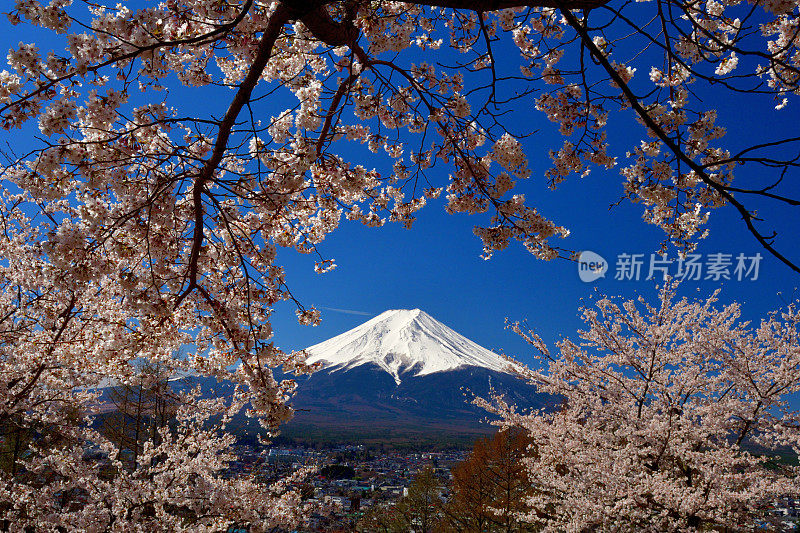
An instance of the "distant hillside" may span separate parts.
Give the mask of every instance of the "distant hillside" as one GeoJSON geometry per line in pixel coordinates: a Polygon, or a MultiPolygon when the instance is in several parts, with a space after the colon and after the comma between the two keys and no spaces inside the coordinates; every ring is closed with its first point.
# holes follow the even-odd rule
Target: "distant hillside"
{"type": "MultiPolygon", "coordinates": [[[[476,438],[496,432],[496,427],[486,421],[490,414],[470,403],[473,396],[487,397],[492,389],[520,408],[552,408],[558,403],[553,397],[537,393],[533,387],[516,377],[510,363],[502,357],[482,347],[420,310],[394,310],[385,312],[355,328],[307,349],[310,362],[319,362],[323,368],[310,376],[283,376],[277,373],[276,378],[291,377],[298,381],[298,391],[290,403],[296,410],[295,418],[280,428],[283,441],[318,443],[358,442],[376,444],[447,446],[452,445],[469,446],[476,438]]],[[[177,390],[200,384],[205,395],[226,396],[232,394],[233,384],[209,378],[188,377],[170,382],[177,390]]],[[[260,427],[241,414],[230,427],[242,439],[255,442],[260,427]]]]}

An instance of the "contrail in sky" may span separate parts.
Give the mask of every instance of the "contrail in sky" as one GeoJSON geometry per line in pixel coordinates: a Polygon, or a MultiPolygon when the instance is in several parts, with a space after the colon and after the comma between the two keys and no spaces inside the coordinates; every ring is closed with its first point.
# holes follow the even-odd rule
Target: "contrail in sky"
{"type": "Polygon", "coordinates": [[[320,309],[348,314],[367,316],[372,316],[373,313],[370,313],[361,311],[346,309],[334,308],[330,307],[320,306],[320,309]]]}

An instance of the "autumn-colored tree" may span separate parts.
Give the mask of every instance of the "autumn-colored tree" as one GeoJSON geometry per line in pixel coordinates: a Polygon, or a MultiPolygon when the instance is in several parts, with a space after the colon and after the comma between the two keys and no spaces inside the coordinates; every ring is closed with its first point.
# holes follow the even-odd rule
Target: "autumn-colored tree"
{"type": "Polygon", "coordinates": [[[565,339],[553,355],[535,334],[513,325],[538,351],[544,368],[522,370],[522,375],[541,390],[565,398],[559,410],[521,414],[495,397],[494,408],[508,424],[524,428],[536,449],[535,456],[523,459],[534,492],[526,499],[531,508],[525,519],[546,531],[623,530],[649,531],[758,530],[768,522],[767,510],[782,497],[800,492],[800,472],[796,459],[800,451],[800,413],[790,407],[790,396],[800,390],[800,311],[796,305],[772,314],[755,326],[740,320],[740,307],[736,304],[717,307],[716,294],[702,301],[676,297],[676,284],[670,283],[660,289],[658,302],[652,305],[644,299],[620,302],[604,297],[582,312],[587,329],[580,332],[580,343],[565,339]],[[790,453],[796,460],[780,461],[777,452],[790,453]]]}
{"type": "Polygon", "coordinates": [[[532,494],[533,489],[527,474],[527,470],[522,460],[533,455],[532,442],[525,431],[512,428],[495,433],[491,438],[478,439],[467,459],[453,467],[452,493],[445,507],[445,529],[450,531],[467,532],[509,532],[532,531],[534,527],[520,519],[530,511],[527,500],[532,494]]]}
{"type": "MultiPolygon", "coordinates": [[[[320,314],[293,298],[283,266],[276,263],[277,246],[318,254],[316,269],[323,273],[336,265],[316,247],[345,219],[379,227],[389,220],[409,226],[428,199],[445,194],[447,211],[482,215],[475,230],[487,256],[516,239],[542,260],[574,255],[559,242],[569,231],[530,206],[514,186],[532,174],[521,139],[539,126],[518,116],[521,109],[537,109],[565,138],[547,149],[553,165],[543,176],[550,187],[595,168],[621,168],[620,195],[644,206],[646,220],[663,228],[669,241],[689,251],[713,207],[734,208],[763,247],[795,271],[800,268],[756,216],[765,205],[798,206],[786,176],[796,171],[799,134],[769,128],[764,136],[725,137],[726,116],[707,102],[729,98],[729,109],[760,108],[762,121],[791,111],[799,93],[798,0],[653,0],[646,2],[591,0],[414,0],[267,1],[255,0],[169,0],[137,4],[58,0],[14,0],[5,4],[8,23],[36,29],[22,34],[42,41],[13,44],[0,75],[0,125],[6,132],[0,178],[0,422],[33,427],[59,422],[65,412],[87,412],[99,384],[135,382],[134,360],[146,359],[166,370],[231,380],[238,385],[231,404],[202,404],[225,417],[237,405],[272,430],[292,415],[286,403],[296,383],[275,378],[272,368],[307,373],[303,353],[285,353],[273,345],[271,315],[276,302],[295,300],[300,323],[316,324],[320,314]],[[608,130],[610,115],[630,123],[632,138],[612,147],[608,130]],[[174,357],[187,344],[197,348],[185,357],[174,357]]],[[[20,527],[81,529],[87,526],[124,528],[144,508],[157,510],[150,524],[166,521],[176,498],[194,502],[203,527],[222,527],[228,516],[260,527],[297,516],[287,500],[268,492],[230,492],[232,485],[215,474],[217,456],[227,456],[226,440],[206,432],[198,419],[213,415],[189,400],[177,418],[184,440],[171,453],[173,471],[130,478],[128,487],[108,487],[81,459],[85,446],[109,444],[82,423],[69,430],[73,451],[26,464],[28,472],[59,468],[61,479],[49,489],[3,477],[0,498],[19,511],[20,527]],[[52,513],[52,496],[67,487],[87,490],[84,508],[52,513]]]]}

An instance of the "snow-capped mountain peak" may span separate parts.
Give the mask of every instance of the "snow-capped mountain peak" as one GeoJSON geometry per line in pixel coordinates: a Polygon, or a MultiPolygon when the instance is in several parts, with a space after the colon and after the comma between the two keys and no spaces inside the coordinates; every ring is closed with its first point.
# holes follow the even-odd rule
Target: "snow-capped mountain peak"
{"type": "Polygon", "coordinates": [[[509,372],[510,363],[500,356],[484,348],[443,324],[419,309],[401,310],[386,311],[359,326],[328,340],[306,349],[309,363],[322,362],[324,368],[332,371],[347,370],[366,364],[374,364],[392,375],[396,383],[400,384],[403,374],[409,373],[415,377],[469,366],[480,367],[500,372],[509,372]]]}

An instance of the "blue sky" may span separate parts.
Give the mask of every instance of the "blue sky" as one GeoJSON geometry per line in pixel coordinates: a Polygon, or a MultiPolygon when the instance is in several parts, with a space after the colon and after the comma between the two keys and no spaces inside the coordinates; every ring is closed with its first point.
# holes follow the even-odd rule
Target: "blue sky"
{"type": "MultiPolygon", "coordinates": [[[[486,261],[481,258],[481,243],[472,233],[473,225],[486,223],[481,216],[449,215],[444,212],[444,199],[432,200],[420,213],[411,231],[392,224],[374,230],[347,221],[319,247],[323,256],[337,259],[338,269],[322,276],[313,272],[313,259],[284,249],[278,258],[287,265],[288,282],[296,297],[323,310],[323,323],[315,328],[296,326],[292,317],[278,306],[275,316],[276,343],[285,349],[298,349],[326,339],[355,326],[386,309],[418,307],[486,347],[506,352],[528,362],[529,350],[522,340],[504,329],[505,319],[526,320],[551,345],[561,337],[572,336],[582,323],[578,318],[579,307],[598,294],[654,297],[656,280],[645,281],[650,254],[658,251],[665,233],[642,220],[642,207],[626,201],[616,204],[623,192],[619,171],[594,168],[587,178],[571,177],[551,191],[542,176],[549,166],[548,150],[561,143],[554,127],[537,111],[531,108],[515,110],[520,121],[535,121],[540,132],[523,140],[530,160],[531,178],[518,184],[529,204],[571,231],[570,237],[557,243],[569,249],[595,251],[608,261],[610,269],[606,277],[589,284],[579,280],[577,263],[560,259],[547,262],[536,259],[515,242],[486,261]],[[641,280],[615,280],[618,254],[644,254],[641,280]],[[327,307],[357,311],[362,315],[323,309],[327,307]]],[[[700,241],[696,252],[704,263],[712,253],[752,256],[761,253],[758,279],[684,281],[681,293],[702,297],[722,287],[720,302],[740,301],[746,318],[755,321],[791,299],[800,277],[761,248],[732,207],[725,207],[712,211],[709,237],[700,241]]],[[[757,114],[741,114],[733,103],[721,102],[719,123],[729,129],[728,140],[735,146],[766,135],[791,132],[795,113],[776,113],[772,100],[765,98],[758,102],[757,114]]],[[[777,242],[790,257],[797,257],[798,210],[771,205],[766,209],[768,226],[779,231],[777,242]]],[[[641,127],[622,112],[609,135],[616,143],[613,154],[621,156],[642,138],[641,127]]],[[[670,247],[667,258],[677,259],[676,251],[670,247]]],[[[749,176],[741,173],[740,187],[749,176]]],[[[786,192],[800,193],[796,185],[786,192]]]]}
{"type": "MultiPolygon", "coordinates": [[[[314,274],[312,258],[284,250],[278,257],[287,264],[288,282],[298,300],[317,306],[352,310],[369,314],[365,316],[323,309],[323,324],[314,328],[295,326],[289,303],[276,309],[275,317],[276,344],[286,349],[301,348],[326,339],[355,326],[386,309],[418,307],[489,349],[501,349],[526,361],[529,350],[519,338],[504,329],[504,319],[525,320],[549,343],[573,334],[581,324],[577,314],[582,302],[599,293],[632,297],[638,294],[654,297],[655,281],[644,281],[650,253],[657,251],[663,235],[657,228],[643,224],[640,207],[625,203],[609,210],[609,205],[617,200],[621,190],[621,180],[615,171],[594,172],[590,177],[565,183],[554,193],[543,187],[536,195],[528,194],[529,200],[573,231],[563,243],[570,248],[597,252],[611,264],[607,277],[588,284],[579,280],[577,264],[566,260],[540,261],[515,244],[486,261],[482,259],[480,241],[471,232],[475,217],[446,215],[439,200],[431,203],[422,212],[411,231],[391,224],[377,230],[346,222],[320,246],[323,255],[335,258],[339,268],[328,274],[314,274]],[[646,254],[641,280],[614,280],[618,253],[646,254]]],[[[722,286],[721,302],[742,301],[747,318],[754,319],[783,304],[798,284],[798,276],[763,251],[731,209],[721,209],[713,213],[709,226],[712,234],[698,245],[698,254],[722,253],[751,256],[762,253],[758,280],[684,282],[681,292],[703,296],[722,286]]]]}
{"type": "MultiPolygon", "coordinates": [[[[299,300],[323,308],[323,323],[315,328],[298,327],[280,306],[275,313],[276,343],[285,349],[300,348],[332,337],[389,308],[420,308],[489,349],[504,351],[528,362],[530,350],[519,338],[504,329],[505,319],[526,320],[550,345],[581,327],[577,309],[596,294],[655,297],[655,281],[644,281],[649,255],[659,249],[665,233],[642,220],[642,207],[625,201],[610,209],[624,193],[619,168],[609,170],[594,168],[588,178],[570,177],[554,191],[547,188],[543,175],[551,163],[547,153],[562,143],[554,125],[534,108],[534,100],[516,103],[511,127],[531,126],[538,132],[523,140],[532,172],[531,179],[518,184],[529,205],[572,231],[570,237],[557,243],[570,250],[591,250],[606,258],[611,267],[607,277],[588,284],[579,279],[576,264],[567,260],[539,261],[515,243],[484,262],[479,240],[471,234],[474,224],[484,224],[486,218],[445,215],[442,199],[429,202],[410,231],[391,225],[376,230],[346,222],[320,246],[323,256],[336,258],[338,269],[326,275],[314,274],[312,260],[287,250],[278,257],[287,265],[288,283],[299,300]],[[618,254],[645,254],[641,280],[621,281],[613,279],[618,254]],[[370,316],[331,311],[324,307],[360,311],[370,316]]],[[[800,277],[762,249],[733,208],[727,206],[712,212],[709,237],[701,241],[696,252],[704,263],[710,254],[763,255],[757,280],[685,281],[681,293],[703,297],[721,287],[720,305],[732,301],[742,302],[745,319],[756,320],[800,295],[795,293],[800,277]]],[[[797,135],[798,101],[779,112],[770,96],[735,98],[693,85],[694,97],[719,110],[718,123],[729,131],[722,142],[733,152],[758,142],[797,135]]],[[[764,233],[778,230],[776,246],[798,262],[799,209],[745,198],[745,205],[758,207],[760,215],[765,216],[764,233]]],[[[643,128],[633,120],[631,111],[613,112],[609,122],[610,153],[619,157],[620,166],[626,165],[624,154],[643,139],[643,128]]],[[[735,186],[745,187],[768,184],[773,177],[756,169],[737,169],[735,186]]],[[[518,67],[515,49],[500,47],[498,71],[513,75],[518,67]]],[[[782,191],[789,196],[800,197],[797,175],[786,175],[782,191]]],[[[647,85],[647,64],[639,64],[635,83],[647,85]]],[[[407,61],[432,60],[418,52],[407,61]]],[[[446,181],[446,169],[440,167],[438,179],[446,181]]],[[[669,248],[668,258],[677,259],[675,249],[669,248]]],[[[505,91],[520,89],[509,83],[505,91]]]]}
{"type": "MultiPolygon", "coordinates": [[[[474,225],[485,223],[485,218],[445,214],[443,198],[429,202],[410,231],[391,224],[375,230],[346,222],[320,246],[323,256],[335,258],[339,268],[330,274],[316,275],[311,258],[285,251],[278,257],[287,264],[288,281],[295,295],[305,303],[323,307],[355,310],[373,316],[387,309],[418,307],[489,349],[502,350],[528,363],[530,351],[523,341],[504,328],[505,320],[525,320],[552,346],[560,337],[573,336],[582,323],[578,317],[579,307],[598,294],[631,298],[640,294],[653,299],[657,280],[645,281],[650,254],[658,251],[665,233],[642,220],[643,207],[624,201],[613,207],[624,193],[618,167],[610,170],[595,167],[587,178],[571,177],[550,191],[543,176],[550,165],[548,151],[559,147],[562,140],[553,124],[534,108],[533,100],[515,105],[512,127],[531,124],[538,132],[522,140],[529,158],[531,178],[518,184],[529,205],[572,231],[568,239],[554,243],[573,250],[592,250],[606,259],[611,267],[606,278],[588,284],[579,280],[577,264],[566,260],[539,261],[515,243],[486,261],[481,258],[481,242],[471,233],[474,225]],[[614,280],[618,254],[644,254],[641,280],[614,280]]],[[[734,209],[728,206],[712,211],[708,238],[700,241],[696,252],[705,264],[710,254],[761,255],[758,279],[685,281],[680,291],[685,295],[703,297],[721,287],[720,305],[739,300],[746,320],[757,320],[799,295],[795,293],[800,277],[760,247],[734,209]]],[[[775,110],[775,102],[769,95],[732,99],[695,87],[706,106],[720,110],[717,123],[729,131],[723,141],[733,152],[757,142],[796,135],[798,111],[794,109],[775,110]]],[[[275,315],[276,344],[286,349],[301,348],[326,339],[363,322],[368,317],[323,309],[323,323],[316,328],[298,327],[279,307],[275,315]]],[[[800,259],[797,247],[800,209],[745,198],[745,205],[756,206],[765,218],[764,232],[778,231],[776,246],[791,258],[800,259]]],[[[631,111],[613,112],[609,122],[610,153],[619,157],[620,168],[626,164],[625,154],[643,138],[643,128],[633,120],[631,111]]],[[[759,169],[736,169],[736,186],[745,187],[767,182],[772,176],[759,174],[759,169]]],[[[800,198],[797,176],[786,176],[783,193],[800,198]]],[[[518,67],[513,55],[497,54],[510,59],[503,67],[509,72],[518,67]]],[[[647,80],[646,65],[639,65],[637,82],[647,80]]],[[[675,248],[668,248],[668,258],[677,259],[675,248]]],[[[439,179],[446,179],[446,169],[439,168],[439,179]]],[[[412,62],[430,58],[411,57],[412,62]]]]}
{"type": "MultiPolygon", "coordinates": [[[[315,305],[323,311],[323,323],[315,328],[298,326],[291,303],[277,305],[273,318],[276,344],[287,350],[303,348],[329,338],[391,308],[420,308],[489,349],[505,351],[527,362],[529,350],[519,338],[504,329],[504,319],[525,320],[551,345],[561,336],[572,336],[579,326],[578,307],[597,292],[633,298],[638,292],[653,297],[655,281],[628,281],[614,280],[617,254],[645,254],[645,272],[650,253],[657,251],[664,234],[641,220],[642,207],[625,202],[611,209],[623,192],[618,170],[593,169],[587,178],[571,177],[554,191],[548,189],[542,175],[549,165],[548,150],[561,145],[552,124],[530,106],[519,103],[512,120],[519,124],[534,123],[539,132],[523,141],[530,159],[532,177],[519,185],[529,204],[573,233],[561,243],[567,249],[595,251],[609,261],[611,269],[606,278],[588,284],[579,280],[576,263],[565,260],[539,261],[515,243],[486,262],[481,257],[481,243],[472,233],[473,225],[485,223],[486,218],[444,214],[444,199],[430,201],[410,231],[392,223],[375,230],[347,221],[319,247],[323,256],[335,258],[339,268],[329,274],[314,274],[314,257],[281,249],[278,262],[286,266],[288,283],[295,297],[306,305],[315,305]]],[[[722,286],[722,301],[742,301],[746,318],[756,319],[792,298],[800,277],[761,249],[732,208],[725,207],[712,212],[710,237],[700,243],[697,252],[705,258],[712,253],[763,255],[758,280],[685,282],[683,292],[703,296],[722,286]]],[[[717,101],[713,93],[706,97],[721,109],[718,122],[729,129],[727,141],[735,145],[766,136],[792,133],[796,128],[797,108],[776,112],[773,101],[765,97],[743,106],[741,101],[717,101]]],[[[796,210],[769,207],[770,226],[781,231],[778,242],[791,257],[800,258],[797,248],[798,219],[796,210]]],[[[641,138],[641,129],[624,112],[612,118],[611,140],[616,144],[612,154],[621,155],[641,138]]],[[[30,41],[39,33],[19,25],[0,34],[0,48],[5,50],[21,40],[30,41]]],[[[203,109],[215,96],[190,90],[180,93],[192,108],[203,109]]],[[[287,106],[268,101],[273,116],[294,103],[286,100],[287,106]]],[[[444,166],[434,170],[440,183],[447,181],[444,166]]],[[[789,185],[789,192],[800,192],[797,185],[789,185]]],[[[40,47],[44,53],[49,47],[46,41],[40,47]]]]}

